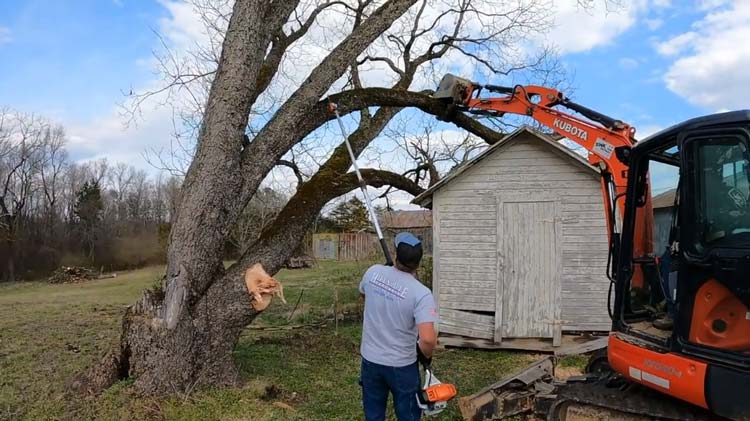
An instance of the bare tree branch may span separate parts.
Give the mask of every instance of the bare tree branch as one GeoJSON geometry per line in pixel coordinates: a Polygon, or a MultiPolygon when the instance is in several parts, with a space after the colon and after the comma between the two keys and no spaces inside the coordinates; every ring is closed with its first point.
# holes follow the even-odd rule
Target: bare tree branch
{"type": "Polygon", "coordinates": [[[298,181],[298,185],[300,185],[304,183],[304,179],[302,174],[297,164],[293,162],[288,160],[287,160],[282,159],[278,160],[277,165],[283,166],[287,167],[291,169],[295,175],[298,181]]]}
{"type": "Polygon", "coordinates": [[[405,72],[396,66],[396,65],[390,58],[386,57],[373,57],[368,55],[362,59],[357,62],[358,66],[367,62],[383,62],[387,64],[392,71],[402,77],[405,77],[405,72]]]}
{"type": "Polygon", "coordinates": [[[290,130],[299,124],[300,116],[326,92],[334,81],[340,77],[349,66],[352,60],[409,8],[417,0],[390,0],[375,11],[331,52],[310,74],[297,91],[282,105],[249,146],[242,151],[242,162],[245,167],[255,167],[257,171],[245,171],[243,191],[240,198],[243,203],[247,202],[274,163],[298,142],[303,138],[296,135],[296,130],[290,130]],[[254,162],[256,156],[269,156],[274,157],[273,163],[254,162]]]}

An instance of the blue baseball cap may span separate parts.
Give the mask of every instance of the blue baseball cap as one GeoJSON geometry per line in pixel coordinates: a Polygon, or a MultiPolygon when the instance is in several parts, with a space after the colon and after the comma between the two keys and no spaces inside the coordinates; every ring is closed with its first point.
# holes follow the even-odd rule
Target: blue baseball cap
{"type": "Polygon", "coordinates": [[[403,243],[413,247],[417,246],[421,244],[421,240],[411,233],[407,232],[401,232],[395,236],[394,242],[396,248],[403,243]]]}

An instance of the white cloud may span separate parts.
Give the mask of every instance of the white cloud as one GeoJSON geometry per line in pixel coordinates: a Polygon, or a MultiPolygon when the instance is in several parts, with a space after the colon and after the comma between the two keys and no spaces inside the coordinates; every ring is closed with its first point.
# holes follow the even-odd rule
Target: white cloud
{"type": "Polygon", "coordinates": [[[154,169],[144,160],[144,154],[150,151],[161,151],[168,152],[173,135],[172,115],[170,110],[164,107],[156,107],[152,104],[147,104],[142,117],[137,124],[125,126],[124,122],[117,109],[113,109],[111,113],[103,117],[86,122],[68,124],[66,128],[68,136],[68,148],[73,158],[79,160],[106,158],[111,162],[124,162],[143,169],[154,169]]]}
{"type": "Polygon", "coordinates": [[[618,63],[620,67],[627,70],[632,69],[633,69],[639,66],[639,61],[636,59],[628,57],[624,57],[620,59],[619,59],[618,63]]]}
{"type": "Polygon", "coordinates": [[[639,13],[645,8],[642,1],[629,2],[616,10],[608,10],[606,2],[596,2],[589,8],[582,8],[574,1],[555,1],[555,25],[548,35],[547,40],[556,46],[561,53],[573,53],[587,51],[599,46],[610,44],[618,36],[633,26],[639,13]]]}
{"type": "Polygon", "coordinates": [[[167,17],[160,19],[159,24],[160,31],[176,51],[182,52],[197,45],[207,45],[208,39],[208,35],[200,16],[195,10],[194,6],[188,2],[177,0],[160,0],[161,5],[166,8],[169,13],[167,17]]]}
{"type": "Polygon", "coordinates": [[[10,28],[6,27],[0,26],[0,45],[9,43],[13,41],[13,40],[10,28]]]}
{"type": "Polygon", "coordinates": [[[655,7],[660,8],[664,8],[671,7],[671,0],[653,0],[653,3],[655,7]]]}
{"type": "Polygon", "coordinates": [[[721,7],[731,3],[731,0],[698,0],[698,9],[702,11],[707,11],[721,7]]]}
{"type": "Polygon", "coordinates": [[[658,43],[656,47],[657,50],[661,55],[670,56],[678,55],[695,44],[694,43],[699,36],[699,34],[691,31],[692,32],[687,32],[674,37],[664,42],[658,43]]]}
{"type": "Polygon", "coordinates": [[[663,54],[676,55],[675,61],[671,64],[664,77],[665,84],[671,91],[683,97],[690,103],[710,109],[739,108],[747,107],[750,89],[750,49],[750,4],[747,0],[737,0],[728,7],[709,12],[699,21],[693,24],[693,31],[679,35],[657,46],[657,50],[663,54]]]}
{"type": "Polygon", "coordinates": [[[662,19],[658,18],[655,18],[651,19],[645,19],[644,22],[648,29],[652,31],[654,31],[662,27],[664,22],[662,19]]]}

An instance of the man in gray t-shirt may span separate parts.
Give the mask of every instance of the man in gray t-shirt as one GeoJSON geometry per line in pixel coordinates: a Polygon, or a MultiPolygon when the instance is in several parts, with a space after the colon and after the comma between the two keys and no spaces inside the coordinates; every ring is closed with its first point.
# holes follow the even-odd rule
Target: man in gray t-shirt
{"type": "Polygon", "coordinates": [[[395,411],[399,421],[418,420],[422,414],[416,402],[416,395],[420,388],[419,372],[417,362],[418,357],[429,359],[437,342],[434,323],[438,321],[436,306],[431,292],[414,277],[422,256],[421,240],[409,233],[400,233],[395,237],[396,259],[394,266],[374,265],[364,275],[359,288],[365,299],[365,307],[361,349],[362,361],[361,383],[363,390],[363,404],[366,421],[384,421],[388,394],[392,393],[395,411]]]}

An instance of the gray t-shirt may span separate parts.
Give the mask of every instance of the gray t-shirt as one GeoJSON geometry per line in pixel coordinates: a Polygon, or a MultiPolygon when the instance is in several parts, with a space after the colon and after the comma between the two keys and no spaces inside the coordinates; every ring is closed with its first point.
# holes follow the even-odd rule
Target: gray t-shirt
{"type": "Polygon", "coordinates": [[[417,324],[438,321],[437,309],[431,292],[412,275],[389,266],[373,265],[364,275],[359,288],[360,292],[365,295],[364,321],[361,347],[360,351],[363,358],[371,362],[392,367],[400,367],[412,364],[416,361],[417,324]]]}

